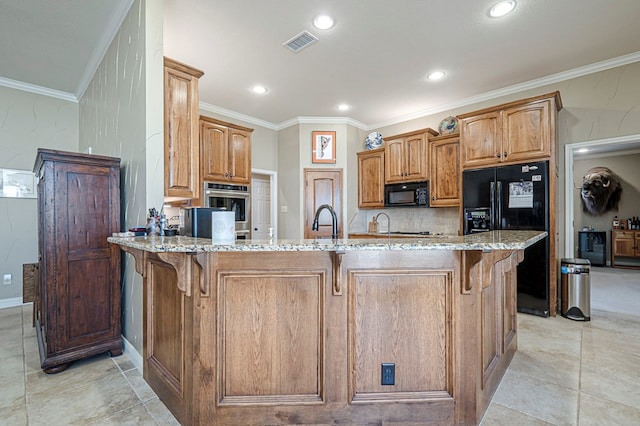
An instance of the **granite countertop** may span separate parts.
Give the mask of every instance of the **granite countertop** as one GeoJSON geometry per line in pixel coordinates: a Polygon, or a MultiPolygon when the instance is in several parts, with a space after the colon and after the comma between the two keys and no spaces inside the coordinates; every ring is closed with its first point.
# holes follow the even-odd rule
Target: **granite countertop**
{"type": "Polygon", "coordinates": [[[249,252],[266,251],[345,251],[368,250],[517,250],[526,248],[548,235],[546,231],[493,231],[464,236],[442,236],[432,235],[413,238],[398,238],[390,237],[359,239],[312,239],[290,240],[275,239],[271,240],[239,240],[228,243],[213,243],[211,239],[182,236],[166,237],[155,236],[147,237],[109,237],[108,242],[149,252],[236,252],[245,251],[249,252]]]}

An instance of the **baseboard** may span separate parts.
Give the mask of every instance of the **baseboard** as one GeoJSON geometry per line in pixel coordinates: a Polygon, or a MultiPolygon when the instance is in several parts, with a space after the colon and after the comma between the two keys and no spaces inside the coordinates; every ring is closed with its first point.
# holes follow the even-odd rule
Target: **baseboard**
{"type": "Polygon", "coordinates": [[[139,352],[135,348],[123,335],[122,337],[124,345],[124,352],[134,365],[138,371],[142,374],[143,372],[143,359],[139,352]]]}
{"type": "Polygon", "coordinates": [[[25,303],[23,303],[23,298],[21,297],[15,297],[17,298],[12,298],[0,299],[0,309],[21,306],[25,303]]]}

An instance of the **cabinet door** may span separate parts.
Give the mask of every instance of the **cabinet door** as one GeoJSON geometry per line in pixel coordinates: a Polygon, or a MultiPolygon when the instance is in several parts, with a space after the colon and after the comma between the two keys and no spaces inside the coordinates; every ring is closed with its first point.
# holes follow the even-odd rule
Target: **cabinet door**
{"type": "Polygon", "coordinates": [[[420,181],[428,179],[428,155],[427,151],[426,138],[424,134],[408,137],[405,140],[404,147],[406,166],[404,181],[420,181]]]}
{"type": "Polygon", "coordinates": [[[244,130],[229,128],[229,158],[228,162],[229,166],[229,177],[231,181],[238,183],[249,184],[251,179],[251,136],[250,132],[244,130]]]}
{"type": "Polygon", "coordinates": [[[460,174],[459,147],[459,138],[455,138],[445,140],[429,142],[431,147],[429,160],[431,201],[430,205],[434,207],[453,206],[459,206],[461,197],[460,192],[460,174]]]}
{"type": "Polygon", "coordinates": [[[500,111],[496,111],[461,119],[460,129],[461,133],[461,146],[462,164],[464,169],[485,166],[495,165],[499,163],[501,158],[502,134],[501,130],[502,126],[502,119],[500,111]]]}
{"type": "Polygon", "coordinates": [[[358,153],[358,207],[363,209],[370,208],[382,208],[384,205],[384,149],[377,149],[358,153]]]}
{"type": "Polygon", "coordinates": [[[119,292],[120,272],[120,252],[105,240],[115,229],[119,229],[119,194],[119,170],[93,165],[83,165],[59,162],[56,166],[55,186],[56,194],[56,233],[55,284],[52,297],[56,312],[56,352],[99,343],[120,336],[120,296],[119,292]],[[97,194],[86,188],[100,188],[97,194]]]}
{"type": "Polygon", "coordinates": [[[399,182],[404,180],[405,167],[404,148],[404,139],[402,138],[385,141],[385,183],[399,182]]]}
{"type": "Polygon", "coordinates": [[[164,107],[165,117],[164,129],[165,135],[164,159],[165,163],[165,195],[186,198],[198,198],[200,191],[199,169],[198,104],[198,79],[189,73],[167,66],[165,61],[164,79],[165,103],[164,107]]]}
{"type": "Polygon", "coordinates": [[[503,116],[502,161],[528,161],[532,159],[545,158],[551,156],[550,145],[550,100],[545,100],[503,110],[503,116]]]}
{"type": "Polygon", "coordinates": [[[200,139],[202,178],[203,181],[225,181],[228,170],[228,160],[229,156],[228,147],[228,136],[229,130],[227,127],[206,121],[200,120],[200,139]]]}
{"type": "Polygon", "coordinates": [[[614,256],[635,256],[634,244],[635,246],[634,232],[624,231],[613,231],[612,248],[614,256]]]}
{"type": "Polygon", "coordinates": [[[640,232],[635,232],[635,256],[636,256],[640,257],[640,232]]]}

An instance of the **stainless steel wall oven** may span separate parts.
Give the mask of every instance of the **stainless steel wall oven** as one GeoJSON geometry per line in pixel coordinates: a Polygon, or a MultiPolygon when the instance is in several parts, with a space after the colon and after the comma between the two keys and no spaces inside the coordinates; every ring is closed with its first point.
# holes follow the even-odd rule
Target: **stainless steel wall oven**
{"type": "Polygon", "coordinates": [[[250,239],[250,221],[251,217],[250,208],[250,186],[246,185],[236,185],[223,183],[209,182],[204,182],[203,199],[203,206],[208,207],[224,209],[235,212],[236,234],[237,239],[250,239]]]}

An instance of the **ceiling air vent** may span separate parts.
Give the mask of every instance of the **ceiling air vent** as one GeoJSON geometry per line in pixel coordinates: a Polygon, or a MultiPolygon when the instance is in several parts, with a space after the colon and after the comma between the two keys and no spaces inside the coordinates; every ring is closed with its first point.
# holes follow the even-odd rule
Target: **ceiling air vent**
{"type": "Polygon", "coordinates": [[[285,46],[291,50],[295,53],[299,52],[299,51],[313,43],[319,40],[317,37],[305,30],[283,44],[285,46]]]}

